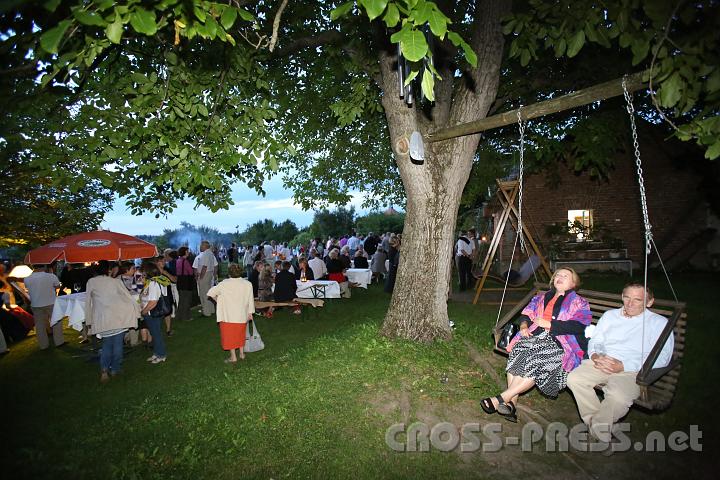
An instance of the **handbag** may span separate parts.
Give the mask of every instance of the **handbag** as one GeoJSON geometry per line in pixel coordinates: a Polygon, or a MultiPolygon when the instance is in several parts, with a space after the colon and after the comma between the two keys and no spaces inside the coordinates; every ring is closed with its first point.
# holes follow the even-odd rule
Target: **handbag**
{"type": "Polygon", "coordinates": [[[164,317],[171,314],[173,310],[173,298],[170,290],[170,286],[167,287],[167,294],[161,295],[157,302],[157,304],[149,311],[149,315],[155,317],[164,317]]]}
{"type": "Polygon", "coordinates": [[[515,323],[509,322],[502,329],[498,340],[497,347],[501,349],[506,350],[512,339],[519,331],[519,327],[515,323]]]}
{"type": "Polygon", "coordinates": [[[246,339],[244,348],[244,352],[250,353],[259,351],[264,349],[264,343],[258,331],[256,326],[252,320],[250,320],[246,329],[246,339]]]}

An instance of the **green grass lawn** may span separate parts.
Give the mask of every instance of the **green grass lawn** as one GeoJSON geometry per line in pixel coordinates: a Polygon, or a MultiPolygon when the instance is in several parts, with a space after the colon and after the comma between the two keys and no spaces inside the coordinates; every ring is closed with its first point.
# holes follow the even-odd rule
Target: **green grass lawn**
{"type": "MultiPolygon", "coordinates": [[[[235,366],[225,365],[216,322],[200,318],[174,326],[175,335],[167,339],[168,361],[155,366],[144,362],[150,352],[138,346],[125,358],[124,374],[101,386],[98,364],[88,360],[87,350],[77,344],[76,333],[67,330],[70,346],[39,352],[34,336],[11,346],[11,353],[0,358],[0,402],[3,414],[0,461],[9,478],[353,478],[514,478],[526,474],[567,478],[610,477],[635,478],[644,472],[656,477],[672,478],[684,473],[709,478],[709,469],[718,465],[713,456],[714,435],[718,421],[714,367],[718,364],[718,329],[712,327],[711,295],[720,285],[715,276],[686,274],[673,278],[681,298],[689,303],[687,350],[677,399],[668,411],[658,414],[632,410],[633,438],[653,429],[668,433],[697,423],[704,432],[704,452],[617,454],[608,460],[598,454],[521,452],[519,447],[505,447],[499,452],[394,452],[385,443],[385,430],[394,423],[422,421],[431,426],[445,420],[459,427],[466,422],[504,422],[498,417],[488,417],[478,408],[477,399],[501,390],[491,375],[471,358],[468,343],[501,375],[505,359],[493,354],[489,331],[495,321],[497,309],[450,302],[449,312],[456,325],[455,338],[449,342],[426,345],[384,339],[377,334],[390,298],[376,285],[367,291],[354,289],[352,299],[330,301],[326,307],[301,318],[280,310],[272,319],[258,318],[257,323],[267,348],[235,366]]],[[[520,401],[552,421],[579,422],[571,396],[565,392],[556,400],[548,400],[534,390],[520,401]]],[[[586,279],[585,287],[615,291],[626,281],[621,276],[597,275],[586,279]]],[[[503,433],[518,434],[521,427],[505,423],[503,433]]]]}

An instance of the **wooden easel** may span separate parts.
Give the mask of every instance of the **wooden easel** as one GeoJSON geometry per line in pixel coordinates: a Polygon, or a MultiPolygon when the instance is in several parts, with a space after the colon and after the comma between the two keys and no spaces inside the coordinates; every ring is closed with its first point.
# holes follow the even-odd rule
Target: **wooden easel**
{"type": "MultiPolygon", "coordinates": [[[[496,181],[498,188],[496,195],[503,209],[499,220],[496,224],[495,229],[488,252],[483,263],[483,272],[481,278],[477,280],[476,289],[476,293],[472,304],[477,304],[479,298],[489,274],[490,269],[502,237],[502,235],[509,219],[516,232],[518,228],[518,213],[515,203],[520,187],[518,180],[508,181],[502,181],[498,179],[496,181]]],[[[532,251],[540,260],[544,272],[547,276],[548,280],[551,276],[551,270],[546,260],[525,224],[522,224],[522,234],[525,240],[525,245],[530,247],[532,251]]]]}

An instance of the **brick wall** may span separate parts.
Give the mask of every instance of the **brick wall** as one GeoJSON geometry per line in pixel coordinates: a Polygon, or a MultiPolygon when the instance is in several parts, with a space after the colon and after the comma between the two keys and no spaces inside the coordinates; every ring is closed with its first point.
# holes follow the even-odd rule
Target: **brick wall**
{"type": "MultiPolygon", "coordinates": [[[[630,258],[639,264],[643,264],[644,248],[644,230],[635,163],[632,155],[622,155],[617,158],[608,180],[594,180],[586,173],[578,174],[562,164],[559,168],[560,183],[555,187],[548,185],[545,175],[528,175],[525,179],[523,216],[532,233],[544,246],[546,255],[550,239],[545,236],[545,225],[567,221],[567,210],[593,210],[594,225],[602,224],[610,228],[615,236],[624,240],[630,258]]],[[[708,209],[698,189],[701,178],[690,166],[691,158],[678,157],[676,153],[669,151],[669,143],[655,142],[643,142],[641,137],[641,148],[648,207],[654,239],[664,258],[678,250],[690,238],[706,227],[708,209]]],[[[509,260],[513,238],[513,231],[506,233],[501,249],[503,259],[509,260]]],[[[499,207],[496,202],[491,202],[491,210],[498,213],[499,207]]]]}

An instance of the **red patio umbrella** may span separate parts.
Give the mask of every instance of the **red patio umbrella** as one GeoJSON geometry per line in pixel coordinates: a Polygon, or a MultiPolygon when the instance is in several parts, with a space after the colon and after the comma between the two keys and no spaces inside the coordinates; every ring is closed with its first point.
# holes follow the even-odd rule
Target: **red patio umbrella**
{"type": "Polygon", "coordinates": [[[102,260],[116,261],[150,257],[158,255],[157,247],[150,243],[129,235],[108,231],[101,230],[81,233],[65,237],[28,252],[24,261],[29,264],[48,264],[58,260],[64,260],[69,263],[92,262],[102,260]]]}

